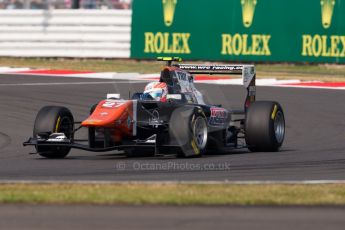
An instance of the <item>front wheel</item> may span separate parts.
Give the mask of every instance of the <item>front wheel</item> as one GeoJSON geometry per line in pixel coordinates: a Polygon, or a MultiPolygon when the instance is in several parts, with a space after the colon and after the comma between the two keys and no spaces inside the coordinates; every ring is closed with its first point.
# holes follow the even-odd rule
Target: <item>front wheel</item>
{"type": "MultiPolygon", "coordinates": [[[[53,133],[63,133],[69,139],[73,139],[74,121],[72,114],[67,108],[58,106],[44,106],[38,113],[35,120],[34,128],[33,133],[33,137],[36,138],[41,134],[49,135],[53,133]]],[[[70,147],[43,146],[36,146],[36,151],[37,149],[38,154],[46,158],[64,158],[70,151],[70,147]]]]}
{"type": "Polygon", "coordinates": [[[271,152],[278,151],[282,145],[284,140],[285,132],[285,122],[284,113],[280,104],[276,102],[266,101],[257,101],[250,105],[246,114],[245,125],[245,139],[249,150],[253,152],[263,152],[261,151],[271,152]]]}
{"type": "Polygon", "coordinates": [[[182,107],[175,110],[172,114],[170,121],[169,131],[170,137],[174,138],[174,139],[180,147],[183,156],[187,157],[192,156],[200,156],[205,152],[208,139],[208,130],[207,121],[205,116],[201,109],[196,107],[182,107]]]}

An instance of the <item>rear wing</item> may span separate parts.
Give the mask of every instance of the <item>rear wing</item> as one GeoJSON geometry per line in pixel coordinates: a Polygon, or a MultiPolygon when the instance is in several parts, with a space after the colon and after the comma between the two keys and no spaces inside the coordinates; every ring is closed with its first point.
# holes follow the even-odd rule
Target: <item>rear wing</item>
{"type": "Polygon", "coordinates": [[[208,65],[186,64],[175,64],[175,66],[180,69],[188,72],[191,74],[198,74],[221,75],[231,75],[233,74],[238,75],[242,75],[243,84],[247,91],[247,95],[245,103],[245,111],[251,103],[255,101],[256,91],[256,82],[255,84],[256,76],[255,65],[208,65]]]}

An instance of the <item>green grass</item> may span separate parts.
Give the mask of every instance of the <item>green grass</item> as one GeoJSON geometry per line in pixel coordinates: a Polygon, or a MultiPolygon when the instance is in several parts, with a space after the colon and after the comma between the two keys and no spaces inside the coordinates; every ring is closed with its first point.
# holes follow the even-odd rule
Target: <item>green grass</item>
{"type": "Polygon", "coordinates": [[[153,61],[141,61],[121,59],[49,59],[27,58],[0,58],[0,66],[23,67],[41,68],[56,69],[63,69],[84,71],[105,72],[131,72],[148,73],[152,73],[159,72],[163,65],[164,64],[159,62],[153,61]]]}
{"type": "MultiPolygon", "coordinates": [[[[128,72],[151,73],[156,73],[160,71],[163,65],[164,64],[154,61],[142,61],[123,59],[51,59],[29,58],[6,58],[2,57],[0,60],[0,66],[25,67],[56,69],[64,69],[84,71],[107,72],[128,72]]],[[[345,81],[345,65],[332,65],[328,64],[310,65],[278,64],[256,64],[258,78],[273,77],[280,79],[293,79],[310,80],[333,81],[345,81]]]]}
{"type": "Polygon", "coordinates": [[[341,184],[317,185],[242,185],[220,184],[212,185],[198,184],[2,184],[0,187],[0,203],[54,204],[120,204],[139,205],[143,204],[164,205],[345,205],[345,185],[341,184]]]}

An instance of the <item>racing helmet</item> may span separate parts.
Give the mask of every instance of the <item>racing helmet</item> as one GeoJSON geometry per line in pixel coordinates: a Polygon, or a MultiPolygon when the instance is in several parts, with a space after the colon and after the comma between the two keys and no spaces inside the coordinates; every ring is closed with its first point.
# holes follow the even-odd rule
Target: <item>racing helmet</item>
{"type": "Polygon", "coordinates": [[[148,84],[147,84],[144,90],[142,97],[143,100],[152,100],[165,102],[167,100],[168,88],[167,84],[163,82],[152,82],[148,84]]]}

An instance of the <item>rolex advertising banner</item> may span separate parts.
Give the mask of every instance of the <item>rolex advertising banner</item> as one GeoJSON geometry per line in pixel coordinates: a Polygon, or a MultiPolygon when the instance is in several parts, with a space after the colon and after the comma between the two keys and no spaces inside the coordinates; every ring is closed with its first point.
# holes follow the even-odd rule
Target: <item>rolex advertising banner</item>
{"type": "Polygon", "coordinates": [[[154,58],[158,56],[178,56],[190,60],[262,61],[282,62],[312,62],[345,63],[345,0],[133,0],[131,58],[154,58]]]}

